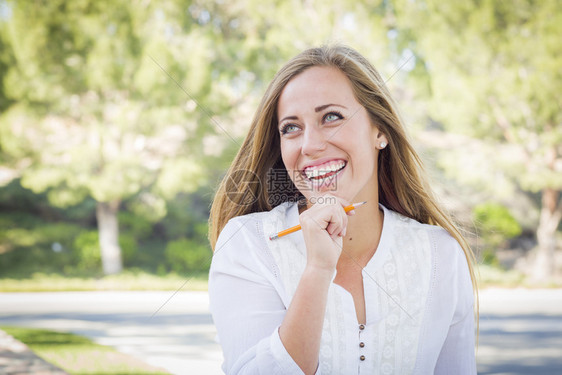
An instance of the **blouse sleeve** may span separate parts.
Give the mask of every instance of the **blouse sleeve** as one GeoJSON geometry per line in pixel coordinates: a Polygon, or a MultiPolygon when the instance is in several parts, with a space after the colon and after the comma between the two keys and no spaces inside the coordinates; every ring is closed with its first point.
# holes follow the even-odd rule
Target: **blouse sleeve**
{"type": "Polygon", "coordinates": [[[280,293],[282,285],[275,274],[273,261],[264,247],[264,240],[260,238],[257,228],[261,223],[251,217],[243,216],[229,221],[221,233],[217,242],[209,274],[209,288],[210,308],[218,334],[218,340],[222,348],[224,357],[222,369],[227,374],[304,374],[288,353],[280,340],[278,331],[286,312],[280,293]]]}
{"type": "Polygon", "coordinates": [[[475,347],[474,314],[473,310],[474,302],[473,288],[466,258],[463,251],[458,242],[451,239],[449,245],[442,250],[449,252],[446,256],[450,261],[450,270],[447,274],[446,280],[440,280],[442,284],[448,291],[445,295],[441,294],[442,302],[452,304],[453,308],[447,334],[436,364],[434,374],[448,374],[471,375],[476,374],[475,347]]]}

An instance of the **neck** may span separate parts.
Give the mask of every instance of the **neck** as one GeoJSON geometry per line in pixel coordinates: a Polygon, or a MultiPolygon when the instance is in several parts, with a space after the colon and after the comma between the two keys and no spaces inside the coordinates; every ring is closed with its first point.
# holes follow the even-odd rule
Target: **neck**
{"type": "Polygon", "coordinates": [[[355,215],[348,217],[347,233],[343,241],[343,251],[345,255],[340,258],[341,261],[347,262],[358,263],[361,267],[365,266],[374,254],[379,243],[382,231],[384,215],[382,209],[378,208],[378,200],[368,200],[366,204],[355,211],[355,215]]]}

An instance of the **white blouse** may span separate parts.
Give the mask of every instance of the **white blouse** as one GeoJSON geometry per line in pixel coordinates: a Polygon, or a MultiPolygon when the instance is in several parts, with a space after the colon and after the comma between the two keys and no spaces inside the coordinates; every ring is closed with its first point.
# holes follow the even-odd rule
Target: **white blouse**
{"type": "MultiPolygon", "coordinates": [[[[441,228],[420,223],[380,206],[384,211],[383,229],[377,251],[362,271],[365,297],[366,325],[358,325],[352,294],[333,282],[328,290],[328,300],[323,329],[317,374],[475,374],[473,291],[465,255],[457,241],[441,228]]],[[[299,374],[303,373],[283,346],[278,331],[306,265],[306,247],[300,231],[273,241],[268,236],[299,223],[299,214],[297,204],[284,203],[270,211],[250,214],[231,219],[221,233],[216,245],[209,276],[210,308],[224,354],[223,371],[228,374],[299,374]]]]}

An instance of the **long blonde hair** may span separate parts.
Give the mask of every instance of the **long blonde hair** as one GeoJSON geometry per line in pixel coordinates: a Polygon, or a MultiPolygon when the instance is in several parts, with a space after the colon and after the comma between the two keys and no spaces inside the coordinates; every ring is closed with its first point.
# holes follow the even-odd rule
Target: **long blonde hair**
{"type": "Polygon", "coordinates": [[[474,269],[475,257],[469,245],[452,219],[438,204],[426,180],[422,162],[409,141],[402,122],[383,80],[377,71],[361,54],[347,46],[336,45],[307,49],[292,59],[277,73],[267,89],[255,114],[249,131],[238,153],[217,190],[210,214],[209,238],[213,251],[220,232],[231,218],[254,212],[268,211],[284,200],[300,195],[288,176],[279,175],[279,171],[286,171],[281,159],[280,142],[277,124],[277,104],[282,91],[290,80],[307,69],[316,66],[335,67],[342,71],[350,81],[357,100],[367,111],[373,124],[388,138],[389,147],[379,153],[378,166],[379,201],[388,208],[420,222],[440,226],[446,230],[458,241],[466,256],[474,290],[477,297],[477,287],[474,269]],[[284,180],[284,184],[275,184],[275,178],[284,180]]]}

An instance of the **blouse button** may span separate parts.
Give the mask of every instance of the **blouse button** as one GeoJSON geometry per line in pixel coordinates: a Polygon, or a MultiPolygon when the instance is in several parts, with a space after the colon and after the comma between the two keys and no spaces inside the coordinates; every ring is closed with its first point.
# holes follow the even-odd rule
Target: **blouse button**
{"type": "Polygon", "coordinates": [[[365,326],[362,324],[360,324],[359,327],[360,330],[364,330],[365,326]]]}
{"type": "Polygon", "coordinates": [[[362,348],[366,345],[365,344],[364,342],[360,342],[359,346],[362,348]]]}
{"type": "Polygon", "coordinates": [[[365,356],[363,355],[361,355],[360,358],[361,361],[364,361],[365,360],[365,356]]]}

